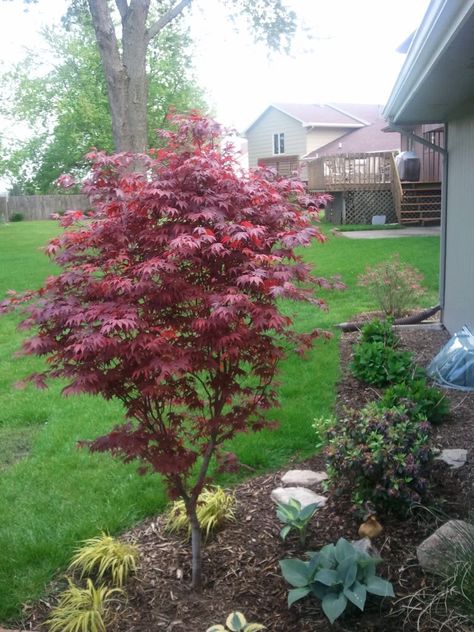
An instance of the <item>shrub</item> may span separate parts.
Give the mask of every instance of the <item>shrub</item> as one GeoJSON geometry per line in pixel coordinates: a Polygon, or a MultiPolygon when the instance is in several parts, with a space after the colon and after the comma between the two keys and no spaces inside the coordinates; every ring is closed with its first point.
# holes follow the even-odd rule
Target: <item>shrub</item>
{"type": "Polygon", "coordinates": [[[381,409],[374,403],[370,403],[360,411],[350,410],[328,433],[329,444],[327,449],[328,473],[331,485],[337,485],[338,489],[352,492],[353,500],[358,503],[370,501],[379,509],[403,513],[414,503],[422,500],[427,492],[426,468],[432,457],[429,441],[430,425],[426,422],[413,421],[405,409],[381,409]]]}
{"type": "MultiPolygon", "coordinates": [[[[226,521],[235,520],[235,495],[218,486],[210,488],[205,488],[200,494],[197,505],[197,516],[202,530],[206,538],[214,531],[226,521]]],[[[165,524],[165,529],[171,532],[183,531],[187,531],[189,536],[191,535],[191,525],[186,512],[184,501],[181,499],[174,502],[166,517],[165,524]]]]}
{"type": "Polygon", "coordinates": [[[351,368],[355,377],[369,384],[381,387],[393,383],[398,383],[406,379],[408,375],[416,373],[413,363],[411,353],[407,351],[399,351],[387,346],[382,342],[363,342],[355,346],[351,368]]]}
{"type": "Polygon", "coordinates": [[[110,577],[114,586],[122,586],[130,573],[136,571],[138,558],[139,554],[136,546],[122,542],[104,533],[97,537],[88,539],[84,541],[82,546],[76,551],[69,568],[71,570],[80,570],[81,576],[95,574],[99,580],[103,579],[106,575],[110,577]]]}
{"type": "Polygon", "coordinates": [[[314,515],[319,507],[319,503],[313,503],[302,508],[301,503],[296,499],[290,499],[288,504],[278,503],[277,516],[285,526],[281,529],[280,534],[284,541],[292,529],[298,531],[300,542],[304,546],[307,528],[311,519],[314,515]]]}
{"type": "Polygon", "coordinates": [[[241,612],[237,611],[233,612],[227,617],[225,626],[220,624],[214,625],[207,629],[206,632],[257,632],[266,628],[264,626],[257,623],[248,623],[245,617],[241,612]]]}
{"type": "Polygon", "coordinates": [[[312,426],[315,432],[315,442],[314,444],[315,450],[319,450],[326,445],[326,437],[328,429],[333,426],[335,422],[335,417],[331,416],[327,417],[321,416],[314,419],[312,426]]]}
{"type": "Polygon", "coordinates": [[[12,214],[10,218],[9,219],[10,222],[20,222],[24,220],[24,216],[22,213],[18,212],[13,214],[12,214]]]}
{"type": "Polygon", "coordinates": [[[433,424],[438,424],[442,422],[445,417],[449,412],[449,401],[439,388],[428,386],[426,379],[419,379],[411,381],[395,384],[387,389],[378,404],[382,408],[391,408],[410,403],[407,411],[413,419],[421,421],[426,420],[433,424]]]}
{"type": "Polygon", "coordinates": [[[387,316],[399,317],[406,313],[409,308],[413,307],[419,297],[423,295],[425,291],[420,284],[423,279],[422,274],[414,268],[400,261],[400,257],[397,253],[389,259],[371,268],[367,268],[365,273],[358,276],[358,285],[366,287],[369,293],[376,302],[380,310],[387,316]]]}
{"type": "Polygon", "coordinates": [[[309,560],[289,559],[280,561],[282,573],[287,582],[293,587],[288,593],[288,606],[310,594],[320,599],[323,611],[331,623],[343,614],[349,604],[353,604],[363,612],[368,592],[383,597],[394,596],[393,588],[391,583],[375,575],[375,568],[381,560],[372,557],[355,547],[344,538],[340,538],[337,543],[324,546],[318,553],[308,553],[309,560]]]}
{"type": "Polygon", "coordinates": [[[375,319],[362,327],[361,332],[361,343],[371,343],[376,342],[383,343],[385,346],[394,348],[398,345],[399,341],[398,337],[393,330],[393,319],[389,318],[384,320],[375,319]]]}
{"type": "Polygon", "coordinates": [[[50,632],[106,632],[105,624],[108,613],[108,607],[114,599],[114,595],[122,594],[121,589],[102,586],[96,589],[89,578],[85,588],[76,587],[69,579],[69,588],[60,595],[58,605],[52,610],[50,618],[46,621],[50,632]]]}

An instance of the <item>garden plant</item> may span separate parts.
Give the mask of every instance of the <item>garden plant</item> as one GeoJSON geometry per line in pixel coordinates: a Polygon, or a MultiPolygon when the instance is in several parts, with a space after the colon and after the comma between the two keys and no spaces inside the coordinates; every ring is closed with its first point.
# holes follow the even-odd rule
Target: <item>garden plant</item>
{"type": "MultiPolygon", "coordinates": [[[[39,290],[11,296],[3,306],[7,309],[25,303],[26,317],[21,327],[35,329],[35,334],[23,344],[24,353],[47,357],[46,367],[26,380],[43,389],[51,378],[65,379],[64,395],[87,393],[121,401],[127,418],[107,434],[81,444],[96,452],[109,452],[127,462],[140,460],[140,471],[160,473],[172,498],[183,498],[192,531],[193,587],[201,586],[201,530],[196,509],[216,448],[239,433],[259,430],[273,423],[264,413],[278,402],[273,383],[277,368],[289,345],[302,354],[322,332],[316,328],[306,333],[295,332],[290,317],[280,312],[279,299],[286,298],[321,307],[325,303],[314,295],[317,288],[331,284],[313,275],[294,249],[324,238],[316,226],[317,212],[310,210],[302,183],[291,179],[278,179],[268,170],[242,175],[229,149],[220,150],[222,130],[216,123],[195,114],[175,120],[177,131],[161,133],[165,146],[146,155],[92,153],[90,177],[84,188],[95,210],[89,218],[78,212],[66,213],[61,222],[68,229],[50,242],[47,252],[62,270],[39,290]]],[[[63,185],[74,185],[72,177],[64,176],[63,185]]]]}
{"type": "Polygon", "coordinates": [[[358,284],[366,288],[381,311],[388,317],[399,318],[415,305],[417,301],[425,292],[421,284],[423,280],[423,275],[413,267],[401,261],[399,253],[397,253],[385,261],[372,267],[368,267],[364,274],[358,276],[358,284]]]}
{"type": "Polygon", "coordinates": [[[427,468],[434,457],[429,443],[430,427],[427,421],[414,420],[405,407],[382,409],[373,401],[361,410],[348,410],[328,433],[329,444],[327,449],[328,473],[332,485],[337,485],[338,489],[352,492],[353,501],[360,504],[371,501],[378,510],[404,514],[414,504],[426,498],[428,491],[427,468]]]}
{"type": "Polygon", "coordinates": [[[324,613],[332,623],[343,614],[348,606],[352,604],[362,611],[364,610],[368,593],[384,597],[394,597],[392,584],[376,575],[375,568],[382,560],[372,557],[341,537],[336,544],[329,544],[325,546],[318,552],[307,553],[309,560],[289,559],[281,560],[280,565],[283,576],[292,587],[288,594],[288,606],[309,595],[319,598],[324,613]]]}

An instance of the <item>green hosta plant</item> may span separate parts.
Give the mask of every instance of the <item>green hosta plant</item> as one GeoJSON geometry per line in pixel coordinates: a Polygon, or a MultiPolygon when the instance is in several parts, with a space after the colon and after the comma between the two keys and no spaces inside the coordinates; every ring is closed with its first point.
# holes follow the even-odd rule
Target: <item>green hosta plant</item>
{"type": "MultiPolygon", "coordinates": [[[[206,538],[215,530],[226,521],[235,520],[235,495],[218,486],[203,489],[198,500],[196,513],[202,530],[206,538]]],[[[187,531],[191,536],[191,526],[186,511],[184,501],[181,499],[174,502],[166,517],[165,528],[171,532],[187,531]]]]}
{"type": "Polygon", "coordinates": [[[288,504],[278,503],[277,508],[277,516],[284,525],[280,532],[280,535],[284,541],[288,534],[293,530],[298,531],[299,535],[300,543],[304,545],[306,538],[307,527],[311,519],[319,507],[318,503],[313,503],[302,508],[301,503],[296,499],[291,498],[288,504]]]}
{"type": "Polygon", "coordinates": [[[114,586],[122,586],[131,572],[136,572],[139,554],[137,546],[122,542],[104,533],[99,536],[85,540],[80,548],[76,550],[75,554],[69,568],[71,570],[79,570],[82,577],[88,575],[95,574],[99,580],[109,575],[114,586]]]}
{"type": "Polygon", "coordinates": [[[394,597],[393,587],[391,583],[377,576],[375,571],[377,564],[382,560],[372,557],[358,549],[342,537],[337,543],[324,546],[319,552],[308,553],[308,561],[293,559],[282,560],[280,564],[283,576],[293,588],[288,593],[288,603],[289,607],[296,601],[310,595],[314,596],[321,601],[323,611],[331,623],[343,614],[350,603],[363,611],[368,593],[383,597],[394,597]]]}
{"type": "Polygon", "coordinates": [[[257,632],[266,628],[264,626],[257,623],[248,623],[245,617],[241,612],[236,611],[229,614],[227,618],[225,626],[220,624],[214,625],[208,628],[205,632],[257,632]]]}
{"type": "Polygon", "coordinates": [[[61,593],[58,604],[52,611],[50,617],[47,621],[49,632],[106,632],[106,623],[109,607],[115,595],[124,594],[120,588],[110,588],[105,586],[95,587],[89,578],[85,588],[78,587],[69,580],[69,588],[61,593]]]}

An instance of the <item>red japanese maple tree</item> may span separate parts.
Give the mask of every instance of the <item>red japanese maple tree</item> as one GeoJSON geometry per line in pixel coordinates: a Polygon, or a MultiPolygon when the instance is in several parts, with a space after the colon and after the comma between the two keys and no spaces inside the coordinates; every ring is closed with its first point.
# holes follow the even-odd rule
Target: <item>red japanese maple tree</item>
{"type": "Polygon", "coordinates": [[[47,252],[62,269],[59,275],[48,278],[43,288],[22,297],[10,296],[7,307],[29,298],[24,328],[36,327],[37,334],[24,342],[25,353],[47,356],[46,370],[27,378],[43,388],[49,378],[67,378],[64,394],[87,393],[120,400],[126,409],[126,422],[87,444],[92,451],[108,451],[126,461],[140,460],[142,471],[150,470],[164,476],[171,497],[183,497],[192,529],[193,587],[199,587],[201,579],[201,533],[195,507],[217,448],[237,433],[261,429],[270,423],[263,412],[278,403],[272,382],[288,341],[302,352],[320,331],[298,334],[291,329],[291,319],[279,312],[278,299],[287,298],[324,306],[315,296],[315,287],[328,284],[325,280],[311,276],[310,269],[294,251],[295,246],[308,245],[313,238],[324,239],[314,223],[318,215],[298,180],[277,178],[268,171],[240,173],[229,149],[220,150],[221,127],[197,114],[178,119],[176,132],[162,132],[167,146],[144,155],[92,153],[91,174],[84,187],[94,209],[93,217],[86,218],[79,212],[68,212],[62,222],[68,228],[48,245],[47,252]],[[138,162],[145,167],[137,174],[129,168],[138,162]]]}

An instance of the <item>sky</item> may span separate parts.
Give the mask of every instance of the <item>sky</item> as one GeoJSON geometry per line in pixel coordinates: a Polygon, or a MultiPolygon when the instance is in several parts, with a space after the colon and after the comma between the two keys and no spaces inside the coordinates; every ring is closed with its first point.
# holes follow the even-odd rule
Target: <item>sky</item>
{"type": "MultiPolygon", "coordinates": [[[[290,55],[274,54],[270,58],[264,44],[255,45],[250,34],[242,24],[238,33],[226,18],[222,2],[218,0],[195,0],[193,9],[186,16],[194,41],[194,59],[197,78],[206,91],[219,121],[240,131],[245,130],[271,102],[291,102],[314,103],[336,102],[385,103],[404,59],[395,49],[419,24],[428,5],[428,0],[356,0],[286,0],[298,14],[300,28],[290,55]]],[[[66,0],[41,0],[26,12],[21,0],[0,0],[0,58],[5,65],[22,59],[25,46],[36,47],[41,55],[41,40],[38,32],[41,26],[59,20],[67,4],[66,0]]],[[[6,129],[0,120],[0,134],[13,134],[14,130],[6,129]]]]}

